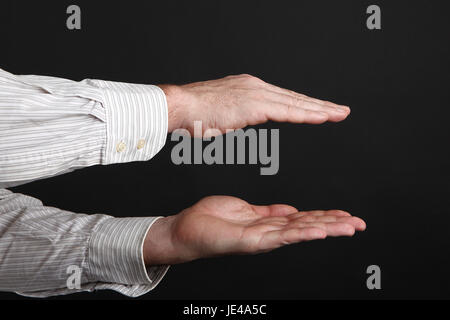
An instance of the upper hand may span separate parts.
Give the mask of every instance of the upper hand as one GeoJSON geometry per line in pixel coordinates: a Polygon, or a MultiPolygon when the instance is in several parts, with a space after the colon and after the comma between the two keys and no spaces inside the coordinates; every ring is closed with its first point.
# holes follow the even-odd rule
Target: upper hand
{"type": "MultiPolygon", "coordinates": [[[[198,82],[180,86],[170,85],[160,85],[167,97],[169,113],[169,132],[179,128],[187,129],[194,136],[194,121],[202,121],[202,134],[209,129],[217,129],[222,133],[226,133],[227,128],[233,130],[252,125],[263,123],[269,120],[280,122],[319,124],[328,121],[338,122],[345,119],[351,111],[348,107],[308,97],[304,95],[269,84],[255,77],[243,74],[245,75],[231,76],[216,80],[198,82]]],[[[207,132],[205,136],[216,135],[207,132]]]]}

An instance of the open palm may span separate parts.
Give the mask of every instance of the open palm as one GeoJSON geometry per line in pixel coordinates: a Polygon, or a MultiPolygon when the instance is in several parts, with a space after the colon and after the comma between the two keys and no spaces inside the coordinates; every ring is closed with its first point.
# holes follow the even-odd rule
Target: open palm
{"type": "Polygon", "coordinates": [[[178,263],[206,257],[230,254],[249,254],[265,252],[287,244],[324,238],[328,236],[352,236],[356,231],[361,231],[365,229],[364,221],[343,211],[337,210],[300,212],[294,207],[287,205],[279,205],[262,206],[252,205],[238,198],[226,196],[211,196],[201,200],[191,207],[184,210],[175,216],[169,217],[171,238],[170,250],[165,251],[167,257],[168,251],[172,252],[173,259],[164,263],[178,263]]]}

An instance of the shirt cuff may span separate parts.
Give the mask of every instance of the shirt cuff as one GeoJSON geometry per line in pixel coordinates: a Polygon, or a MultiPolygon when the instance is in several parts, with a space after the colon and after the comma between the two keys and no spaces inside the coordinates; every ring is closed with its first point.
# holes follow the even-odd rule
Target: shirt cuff
{"type": "Polygon", "coordinates": [[[147,218],[111,218],[104,221],[93,231],[89,242],[87,267],[88,269],[88,278],[89,282],[96,282],[94,289],[111,289],[131,297],[139,296],[146,293],[154,288],[162,279],[170,266],[158,266],[146,267],[144,262],[143,253],[144,240],[152,225],[159,217],[149,217],[147,218]]]}
{"type": "Polygon", "coordinates": [[[106,146],[102,163],[104,165],[116,163],[120,163],[136,161],[147,161],[159,152],[165,143],[168,129],[168,113],[166,97],[162,89],[157,86],[152,85],[136,84],[99,80],[89,80],[90,83],[101,89],[103,96],[103,103],[106,113],[106,146]]]}

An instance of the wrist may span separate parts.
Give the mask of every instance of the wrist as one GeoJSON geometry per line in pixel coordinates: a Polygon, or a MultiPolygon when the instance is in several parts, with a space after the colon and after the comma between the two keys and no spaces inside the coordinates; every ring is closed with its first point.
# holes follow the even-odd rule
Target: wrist
{"type": "Polygon", "coordinates": [[[178,128],[182,128],[182,125],[184,121],[184,115],[185,105],[183,96],[184,96],[183,90],[180,86],[167,84],[162,85],[158,85],[163,91],[166,97],[168,112],[168,131],[171,132],[178,128]]]}
{"type": "Polygon", "coordinates": [[[155,221],[147,233],[144,241],[143,252],[144,262],[146,266],[158,265],[173,264],[173,258],[176,254],[172,241],[172,224],[174,217],[171,216],[159,218],[159,219],[155,221]]]}

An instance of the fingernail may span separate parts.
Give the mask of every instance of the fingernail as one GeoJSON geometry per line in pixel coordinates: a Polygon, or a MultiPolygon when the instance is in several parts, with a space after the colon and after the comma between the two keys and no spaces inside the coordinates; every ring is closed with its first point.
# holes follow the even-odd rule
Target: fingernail
{"type": "Polygon", "coordinates": [[[345,106],[340,106],[342,107],[337,108],[338,112],[342,113],[346,113],[349,112],[350,109],[349,108],[345,106]]]}

